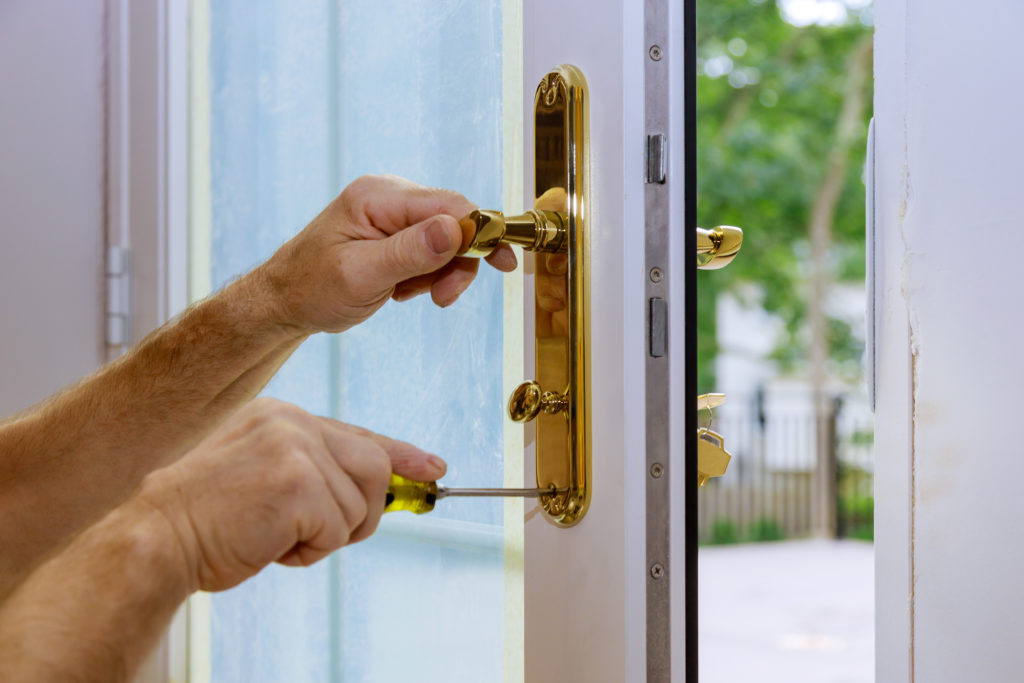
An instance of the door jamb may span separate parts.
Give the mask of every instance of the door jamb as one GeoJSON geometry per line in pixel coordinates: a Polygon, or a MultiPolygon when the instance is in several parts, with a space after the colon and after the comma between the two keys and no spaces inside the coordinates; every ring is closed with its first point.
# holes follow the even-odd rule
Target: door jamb
{"type": "MultiPolygon", "coordinates": [[[[185,308],[187,301],[187,261],[188,38],[189,0],[106,0],[106,239],[108,250],[116,246],[130,255],[131,269],[129,328],[121,343],[107,346],[108,360],[113,360],[151,331],[185,308]]],[[[184,608],[180,610],[157,648],[141,668],[135,680],[156,683],[185,679],[186,664],[184,608]]]]}

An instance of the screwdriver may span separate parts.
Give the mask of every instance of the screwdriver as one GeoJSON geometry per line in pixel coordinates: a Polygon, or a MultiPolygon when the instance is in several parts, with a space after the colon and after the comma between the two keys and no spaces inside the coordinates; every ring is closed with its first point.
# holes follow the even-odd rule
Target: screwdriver
{"type": "Polygon", "coordinates": [[[537,497],[542,494],[553,494],[566,489],[514,488],[451,488],[440,485],[435,482],[424,482],[416,481],[392,474],[386,496],[385,512],[405,510],[418,514],[422,514],[433,510],[437,500],[450,496],[487,497],[537,497]]]}

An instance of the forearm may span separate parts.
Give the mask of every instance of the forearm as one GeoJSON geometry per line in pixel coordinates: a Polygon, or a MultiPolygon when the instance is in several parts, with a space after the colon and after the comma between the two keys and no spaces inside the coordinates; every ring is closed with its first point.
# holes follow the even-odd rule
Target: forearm
{"type": "Polygon", "coordinates": [[[256,271],[217,295],[193,307],[146,338],[135,349],[92,376],[0,427],[0,537],[5,552],[0,553],[0,592],[49,550],[126,498],[144,475],[184,454],[226,416],[257,393],[307,335],[276,323],[267,302],[271,297],[256,271]]]}
{"type": "Polygon", "coordinates": [[[172,527],[159,511],[132,500],[117,508],[70,543],[68,547],[35,570],[0,607],[0,680],[13,682],[51,680],[70,681],[105,681],[128,680],[164,631],[174,613],[193,587],[190,565],[172,527]]]}

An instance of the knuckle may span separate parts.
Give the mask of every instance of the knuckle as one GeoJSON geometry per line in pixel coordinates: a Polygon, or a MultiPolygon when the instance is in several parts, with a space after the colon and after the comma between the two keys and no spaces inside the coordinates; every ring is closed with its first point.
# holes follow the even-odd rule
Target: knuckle
{"type": "Polygon", "coordinates": [[[445,188],[435,187],[428,188],[430,194],[439,200],[447,202],[454,201],[466,201],[464,196],[456,191],[445,188]]]}
{"type": "Polygon", "coordinates": [[[378,484],[382,483],[386,484],[390,479],[392,472],[392,467],[390,459],[384,449],[370,441],[372,447],[368,449],[368,475],[373,482],[378,484]]]}
{"type": "Polygon", "coordinates": [[[303,445],[303,435],[301,431],[296,429],[293,423],[285,418],[278,416],[268,418],[261,423],[258,430],[257,437],[260,444],[267,452],[280,456],[282,454],[289,453],[295,448],[303,445]]]}
{"type": "Polygon", "coordinates": [[[258,426],[275,414],[282,402],[276,399],[265,397],[257,397],[249,403],[247,416],[250,426],[258,426]]]}
{"type": "Polygon", "coordinates": [[[254,430],[260,430],[272,425],[281,414],[286,410],[285,403],[276,399],[265,397],[260,397],[253,400],[249,405],[247,419],[245,425],[247,429],[254,430]]]}
{"type": "Polygon", "coordinates": [[[350,519],[347,520],[351,529],[354,529],[360,525],[366,520],[368,512],[368,502],[363,496],[359,496],[351,502],[351,509],[349,512],[350,519]]]}
{"type": "Polygon", "coordinates": [[[375,186],[381,181],[382,177],[369,174],[364,174],[353,181],[342,191],[341,195],[343,202],[347,205],[354,203],[361,203],[370,193],[375,186]]]}
{"type": "Polygon", "coordinates": [[[304,452],[296,449],[289,449],[280,454],[273,463],[273,470],[276,488],[279,492],[289,496],[296,496],[304,498],[314,490],[320,478],[319,472],[304,452]]]}
{"type": "Polygon", "coordinates": [[[342,547],[349,543],[352,533],[348,525],[344,524],[337,524],[324,539],[324,545],[328,547],[331,551],[342,547]]]}
{"type": "Polygon", "coordinates": [[[276,401],[273,411],[274,415],[285,420],[293,422],[300,422],[308,417],[308,413],[294,404],[281,401],[276,401]]]}
{"type": "Polygon", "coordinates": [[[261,410],[272,410],[275,406],[285,403],[282,401],[273,397],[263,396],[259,396],[251,400],[250,405],[255,408],[261,410]]]}
{"type": "Polygon", "coordinates": [[[429,195],[437,204],[441,212],[463,213],[471,211],[476,205],[471,202],[461,193],[445,188],[429,188],[429,195]]]}
{"type": "Polygon", "coordinates": [[[254,411],[259,414],[266,415],[274,415],[284,413],[295,406],[282,400],[266,396],[259,396],[251,401],[254,411]]]}
{"type": "Polygon", "coordinates": [[[288,428],[296,426],[309,427],[313,419],[311,415],[293,404],[275,399],[269,398],[258,398],[259,403],[250,418],[250,428],[261,431],[278,432],[290,432],[288,428]]]}

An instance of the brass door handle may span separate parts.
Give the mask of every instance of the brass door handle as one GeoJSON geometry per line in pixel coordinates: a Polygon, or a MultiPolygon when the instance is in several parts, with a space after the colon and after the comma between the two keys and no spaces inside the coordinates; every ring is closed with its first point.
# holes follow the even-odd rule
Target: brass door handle
{"type": "Polygon", "coordinates": [[[528,422],[536,418],[542,411],[547,414],[555,414],[568,410],[569,400],[567,395],[549,391],[544,392],[536,381],[528,381],[519,385],[511,395],[508,405],[508,412],[511,419],[516,422],[523,423],[528,422]]]}
{"type": "Polygon", "coordinates": [[[537,488],[552,492],[539,495],[539,503],[547,520],[559,527],[572,527],[586,514],[591,496],[590,375],[590,337],[589,210],[588,97],[585,77],[575,66],[562,65],[547,73],[537,87],[534,103],[534,208],[516,216],[505,216],[500,211],[476,210],[459,220],[463,236],[460,255],[484,258],[502,244],[519,245],[527,251],[525,274],[533,284],[534,381],[525,382],[514,391],[508,403],[509,416],[517,422],[533,422],[537,488]]]}
{"type": "Polygon", "coordinates": [[[465,256],[484,257],[490,255],[501,243],[518,245],[528,251],[547,253],[566,253],[568,249],[567,238],[567,218],[564,213],[556,211],[532,210],[516,216],[505,217],[500,211],[486,210],[475,210],[459,221],[463,231],[463,240],[459,253],[465,256]]]}
{"type": "MultiPolygon", "coordinates": [[[[710,229],[697,228],[697,268],[706,270],[719,269],[730,264],[740,250],[743,240],[743,230],[733,226],[717,226],[710,229]]],[[[732,455],[725,449],[724,438],[706,426],[698,430],[698,488],[702,487],[710,477],[724,476],[732,455]]],[[[705,409],[710,410],[725,402],[725,394],[706,394],[698,397],[698,410],[705,409]]]]}
{"type": "Polygon", "coordinates": [[[743,230],[733,226],[717,226],[710,229],[697,228],[697,260],[698,268],[708,270],[722,268],[730,264],[740,250],[743,240],[743,230]]]}
{"type": "MultiPolygon", "coordinates": [[[[729,225],[717,225],[709,230],[697,227],[697,268],[704,270],[716,270],[731,264],[743,243],[743,232],[740,228],[729,225]]],[[[725,449],[725,440],[722,435],[706,427],[697,430],[697,488],[706,484],[711,477],[719,477],[723,475],[733,457],[725,449]]],[[[697,409],[710,411],[725,402],[725,393],[708,393],[697,397],[697,409]]]]}

